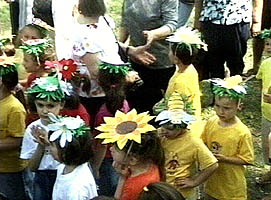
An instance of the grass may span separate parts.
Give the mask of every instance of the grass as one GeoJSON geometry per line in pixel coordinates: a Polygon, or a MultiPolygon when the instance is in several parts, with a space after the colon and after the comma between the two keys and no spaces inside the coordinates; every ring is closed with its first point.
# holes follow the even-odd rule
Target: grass
{"type": "MultiPolygon", "coordinates": [[[[249,199],[255,200],[260,199],[267,193],[265,192],[271,191],[270,187],[259,187],[255,182],[255,177],[260,175],[267,171],[262,162],[261,149],[261,141],[260,136],[261,122],[260,99],[261,94],[260,87],[260,82],[254,78],[247,82],[248,92],[243,102],[243,109],[238,115],[243,122],[249,127],[252,133],[255,151],[256,158],[255,165],[247,167],[247,171],[248,191],[249,199]]],[[[8,4],[1,0],[0,1],[0,33],[2,37],[7,36],[11,34],[10,25],[8,4]]],[[[122,0],[106,0],[107,10],[110,16],[113,17],[116,23],[116,28],[118,29],[120,24],[121,18],[122,0]]],[[[244,60],[245,60],[245,72],[252,68],[252,43],[250,39],[248,42],[248,50],[244,60]]],[[[203,117],[206,119],[215,114],[213,108],[209,107],[203,110],[203,117]]],[[[193,24],[191,18],[189,24],[193,24]]]]}

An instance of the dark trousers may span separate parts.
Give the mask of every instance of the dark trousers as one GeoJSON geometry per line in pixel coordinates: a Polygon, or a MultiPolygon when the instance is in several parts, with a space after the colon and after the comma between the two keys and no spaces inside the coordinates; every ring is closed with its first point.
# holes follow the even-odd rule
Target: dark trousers
{"type": "Polygon", "coordinates": [[[202,22],[202,30],[203,36],[205,40],[208,45],[208,50],[206,60],[204,65],[207,70],[209,74],[209,78],[224,78],[225,74],[224,65],[226,61],[227,66],[230,70],[231,76],[236,75],[241,75],[243,71],[245,65],[244,64],[243,58],[246,53],[247,49],[247,41],[250,36],[250,27],[249,23],[240,23],[232,25],[220,25],[214,24],[210,22],[202,22]]]}
{"type": "Polygon", "coordinates": [[[12,1],[9,5],[10,9],[10,15],[11,25],[12,31],[12,35],[16,35],[18,33],[19,25],[19,1],[17,0],[13,2],[12,1]]]}
{"type": "Polygon", "coordinates": [[[166,91],[168,83],[168,82],[171,77],[174,73],[175,71],[175,67],[173,67],[162,69],[151,69],[144,66],[139,65],[135,63],[132,63],[132,68],[139,73],[139,75],[144,82],[144,84],[135,91],[127,93],[127,99],[133,108],[136,108],[138,112],[152,111],[152,107],[155,106],[153,105],[163,98],[163,94],[162,90],[166,91]]]}

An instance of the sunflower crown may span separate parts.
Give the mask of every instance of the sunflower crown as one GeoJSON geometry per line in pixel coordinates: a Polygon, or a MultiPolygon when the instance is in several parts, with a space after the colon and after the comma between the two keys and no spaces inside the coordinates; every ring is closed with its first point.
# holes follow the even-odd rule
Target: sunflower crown
{"type": "Polygon", "coordinates": [[[48,115],[51,123],[48,126],[49,131],[53,132],[50,137],[49,139],[52,143],[53,142],[60,138],[59,142],[60,146],[60,147],[64,148],[66,144],[66,143],[71,142],[73,138],[83,137],[90,133],[90,127],[86,126],[85,122],[78,116],[76,117],[65,117],[55,116],[54,114],[50,113],[48,115]]]}
{"type": "Polygon", "coordinates": [[[167,101],[167,105],[162,112],[159,113],[155,120],[157,122],[159,122],[159,125],[164,125],[169,123],[175,126],[173,127],[177,129],[185,128],[193,122],[195,121],[194,112],[193,106],[191,101],[189,101],[189,97],[177,93],[173,93],[168,99],[167,101]]]}
{"type": "Polygon", "coordinates": [[[175,33],[167,38],[166,40],[172,43],[177,43],[180,47],[181,48],[188,48],[192,53],[192,47],[194,47],[198,49],[205,49],[203,50],[207,51],[207,44],[203,42],[200,38],[199,33],[195,30],[193,30],[189,27],[182,27],[178,29],[177,29],[175,33]]]}
{"type": "Polygon", "coordinates": [[[235,99],[239,99],[244,98],[244,97],[246,94],[247,93],[245,88],[243,85],[242,77],[240,75],[236,75],[225,79],[225,80],[218,79],[214,80],[211,80],[213,84],[213,91],[214,95],[221,97],[229,97],[235,99]]]}
{"type": "Polygon", "coordinates": [[[49,101],[55,101],[59,102],[65,99],[66,97],[71,95],[72,89],[73,89],[71,84],[65,81],[61,80],[62,78],[62,74],[58,73],[57,72],[54,76],[44,77],[43,77],[36,79],[28,90],[27,93],[32,94],[36,94],[36,98],[37,98],[49,101]]]}
{"type": "Polygon", "coordinates": [[[267,38],[271,39],[271,29],[265,29],[262,31],[261,32],[258,37],[262,39],[269,39],[267,38]]]}
{"type": "Polygon", "coordinates": [[[117,65],[104,62],[102,62],[99,66],[99,70],[104,70],[109,72],[107,73],[111,73],[118,74],[120,73],[125,76],[126,75],[127,75],[130,70],[131,72],[131,65],[129,64],[117,64],[117,65]]]}
{"type": "Polygon", "coordinates": [[[0,57],[0,77],[2,77],[2,76],[7,74],[11,72],[13,72],[17,70],[16,67],[16,58],[15,60],[14,56],[9,56],[9,57],[5,55],[1,56],[0,57]]]}
{"type": "Polygon", "coordinates": [[[126,114],[120,111],[116,111],[115,117],[105,117],[104,119],[105,123],[96,128],[98,131],[103,132],[98,135],[94,138],[101,139],[103,139],[103,144],[111,143],[115,143],[116,142],[119,149],[123,149],[129,140],[134,141],[140,144],[141,142],[141,134],[144,134],[150,131],[157,130],[151,125],[147,123],[155,117],[148,115],[148,112],[137,114],[137,111],[134,109],[132,110],[126,114]]]}
{"type": "Polygon", "coordinates": [[[24,41],[24,44],[19,47],[21,49],[26,53],[30,55],[34,55],[34,56],[38,57],[43,54],[44,54],[45,50],[54,46],[50,43],[50,39],[33,39],[35,40],[30,40],[24,41]]]}

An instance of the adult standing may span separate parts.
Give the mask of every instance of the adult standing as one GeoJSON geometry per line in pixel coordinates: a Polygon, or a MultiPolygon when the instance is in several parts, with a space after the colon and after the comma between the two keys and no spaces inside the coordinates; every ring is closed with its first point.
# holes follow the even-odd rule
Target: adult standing
{"type": "Polygon", "coordinates": [[[195,21],[197,26],[199,25],[198,18],[200,15],[201,31],[208,46],[207,60],[204,64],[208,71],[207,78],[224,78],[225,74],[224,65],[225,61],[230,71],[231,75],[241,75],[244,68],[244,63],[243,58],[247,50],[247,41],[250,36],[250,23],[252,18],[252,23],[251,30],[253,34],[259,32],[261,27],[261,21],[260,17],[262,0],[254,0],[254,8],[252,13],[252,0],[244,0],[240,1],[232,0],[196,0],[196,17],[195,21]]]}
{"type": "Polygon", "coordinates": [[[195,0],[179,0],[178,9],[178,28],[186,25],[190,16],[194,6],[195,0]]]}
{"type": "Polygon", "coordinates": [[[169,45],[164,38],[172,33],[177,28],[177,8],[178,0],[158,0],[154,1],[144,0],[124,0],[121,29],[120,34],[120,41],[125,42],[130,35],[130,45],[136,46],[145,45],[149,47],[148,52],[156,57],[156,61],[149,65],[138,64],[138,63],[132,61],[132,68],[137,71],[144,82],[144,85],[135,92],[128,96],[128,99],[134,108],[135,107],[139,112],[151,110],[153,105],[163,97],[161,89],[166,90],[169,78],[173,75],[175,69],[170,61],[168,56],[169,50],[169,45]]]}
{"type": "Polygon", "coordinates": [[[11,27],[12,31],[12,35],[17,35],[19,27],[19,0],[5,0],[8,4],[9,2],[10,13],[11,27]]]}

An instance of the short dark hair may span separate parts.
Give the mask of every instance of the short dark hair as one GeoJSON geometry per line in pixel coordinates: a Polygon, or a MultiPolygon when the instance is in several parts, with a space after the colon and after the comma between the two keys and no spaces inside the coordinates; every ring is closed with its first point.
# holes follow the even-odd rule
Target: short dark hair
{"type": "MultiPolygon", "coordinates": [[[[89,161],[93,158],[93,154],[92,145],[91,147],[92,141],[91,134],[90,132],[84,134],[77,137],[73,137],[71,142],[67,142],[64,148],[60,147],[60,138],[54,141],[58,149],[60,162],[64,163],[66,165],[74,165],[78,166],[89,161]]],[[[49,134],[49,138],[52,133],[50,130],[49,134]]]]}
{"type": "Polygon", "coordinates": [[[87,17],[93,17],[104,16],[106,12],[106,7],[104,1],[105,0],[79,0],[79,2],[78,9],[81,14],[87,17]]]}
{"type": "Polygon", "coordinates": [[[2,76],[2,81],[3,85],[8,89],[6,90],[12,91],[18,83],[18,73],[16,67],[17,66],[9,66],[9,67],[14,69],[11,70],[7,73],[3,75],[2,76]]]}
{"type": "Polygon", "coordinates": [[[194,60],[194,59],[198,52],[198,50],[195,46],[191,45],[191,49],[189,49],[188,45],[186,48],[183,43],[182,45],[175,43],[174,42],[171,46],[171,49],[173,53],[173,55],[177,56],[181,61],[184,65],[191,65],[194,60]],[[192,50],[192,54],[191,52],[192,50]]]}
{"type": "Polygon", "coordinates": [[[143,191],[140,195],[138,199],[139,200],[185,200],[185,199],[178,190],[171,185],[167,183],[163,182],[156,182],[158,183],[153,183],[148,185],[147,187],[147,191],[143,191]]]}

